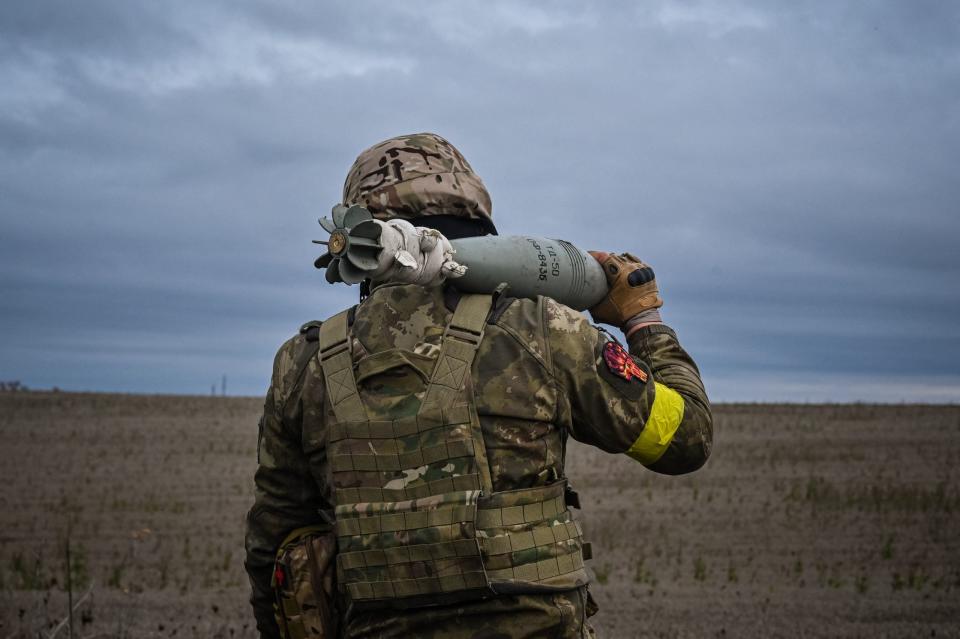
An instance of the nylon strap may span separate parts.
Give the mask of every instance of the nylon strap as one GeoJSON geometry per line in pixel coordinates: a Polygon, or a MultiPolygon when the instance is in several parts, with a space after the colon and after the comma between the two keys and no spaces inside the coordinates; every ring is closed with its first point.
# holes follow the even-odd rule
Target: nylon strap
{"type": "Polygon", "coordinates": [[[537,558],[556,557],[574,553],[579,548],[582,535],[579,525],[575,520],[565,522],[545,522],[535,526],[528,530],[511,532],[498,536],[480,538],[481,545],[486,555],[488,569],[504,568],[530,562],[531,557],[537,558]],[[501,557],[504,561],[496,561],[501,557]],[[531,555],[531,550],[536,552],[531,555]]]}
{"type": "Polygon", "coordinates": [[[491,580],[517,581],[522,582],[547,583],[551,580],[565,575],[581,573],[577,575],[582,583],[586,583],[587,578],[583,570],[583,559],[581,553],[573,553],[513,567],[496,570],[488,570],[487,573],[491,580]]]}
{"type": "Polygon", "coordinates": [[[487,585],[486,574],[481,570],[438,577],[425,577],[409,579],[372,582],[348,583],[347,590],[353,600],[376,599],[392,599],[422,595],[433,595],[437,593],[454,593],[469,590],[484,590],[487,585]]]}
{"type": "Polygon", "coordinates": [[[472,396],[473,392],[470,374],[475,356],[481,342],[492,303],[491,295],[463,295],[444,333],[439,354],[418,413],[418,417],[439,410],[450,410],[453,405],[464,405],[469,407],[472,438],[474,442],[474,453],[480,478],[481,489],[486,496],[492,494],[493,488],[487,453],[478,417],[472,396]]]}
{"type": "Polygon", "coordinates": [[[348,311],[343,311],[323,323],[319,332],[319,355],[328,397],[333,408],[337,422],[358,421],[367,419],[366,411],[358,394],[351,353],[347,321],[348,311]]]}
{"type": "Polygon", "coordinates": [[[437,404],[446,405],[444,401],[463,389],[464,382],[470,370],[477,349],[482,339],[487,317],[492,303],[492,298],[487,295],[465,295],[461,299],[444,333],[439,354],[430,377],[430,381],[420,412],[424,412],[424,408],[437,404]]]}
{"type": "Polygon", "coordinates": [[[567,510],[562,495],[547,500],[496,508],[491,508],[484,506],[479,509],[477,515],[477,527],[481,529],[507,527],[533,523],[558,517],[567,510]]]}

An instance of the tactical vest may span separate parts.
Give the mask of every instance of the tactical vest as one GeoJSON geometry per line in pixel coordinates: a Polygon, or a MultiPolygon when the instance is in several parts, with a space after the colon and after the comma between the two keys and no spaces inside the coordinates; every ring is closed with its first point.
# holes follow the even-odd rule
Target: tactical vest
{"type": "Polygon", "coordinates": [[[327,453],[333,480],[338,545],[337,568],[338,587],[355,605],[413,607],[483,598],[492,594],[567,590],[586,583],[580,524],[573,520],[565,502],[565,482],[561,480],[545,486],[494,493],[485,445],[473,394],[471,370],[491,306],[489,295],[463,296],[444,331],[437,360],[396,348],[370,354],[355,362],[361,381],[386,372],[387,380],[401,376],[408,385],[414,375],[419,392],[390,398],[389,384],[357,384],[346,311],[324,322],[320,330],[320,361],[335,421],[328,425],[327,453]]]}

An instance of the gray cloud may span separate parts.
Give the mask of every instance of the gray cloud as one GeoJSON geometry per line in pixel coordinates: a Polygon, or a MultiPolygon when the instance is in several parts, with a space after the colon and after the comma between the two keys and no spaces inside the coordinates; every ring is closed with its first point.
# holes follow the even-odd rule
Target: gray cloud
{"type": "Polygon", "coordinates": [[[364,2],[332,7],[285,2],[247,7],[225,2],[171,7],[138,2],[31,2],[0,6],[0,201],[0,376],[36,386],[201,393],[226,372],[235,392],[260,393],[266,386],[272,352],[304,320],[325,317],[351,301],[356,291],[327,286],[311,266],[317,217],[338,200],[344,172],[361,148],[388,136],[420,130],[438,130],[461,148],[490,187],[500,231],[567,237],[586,247],[636,251],[656,266],[667,301],[665,314],[699,362],[717,399],[958,400],[958,276],[960,140],[960,11],[953,3],[790,4],[663,1],[656,3],[431,3],[390,7],[364,2]]]}

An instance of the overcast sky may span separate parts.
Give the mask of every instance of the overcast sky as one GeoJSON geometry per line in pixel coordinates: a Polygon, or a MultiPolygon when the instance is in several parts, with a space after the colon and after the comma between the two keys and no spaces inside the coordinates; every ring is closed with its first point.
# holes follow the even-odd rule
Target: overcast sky
{"type": "Polygon", "coordinates": [[[572,240],[583,248],[633,251],[655,266],[665,301],[664,316],[699,363],[714,400],[960,401],[960,2],[567,2],[269,3],[45,2],[0,3],[0,380],[19,380],[32,387],[203,394],[226,373],[229,394],[263,394],[275,349],[306,320],[322,319],[355,301],[356,288],[328,285],[312,264],[321,232],[315,220],[340,199],[343,179],[357,152],[389,136],[433,130],[457,145],[489,186],[500,233],[531,233],[572,240]]]}

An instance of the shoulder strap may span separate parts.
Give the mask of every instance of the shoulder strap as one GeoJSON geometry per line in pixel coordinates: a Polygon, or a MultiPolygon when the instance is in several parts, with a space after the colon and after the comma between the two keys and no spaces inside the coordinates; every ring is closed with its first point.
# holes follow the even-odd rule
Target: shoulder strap
{"type": "Polygon", "coordinates": [[[418,415],[425,417],[431,413],[443,415],[453,412],[457,408],[467,407],[470,417],[471,435],[480,483],[481,493],[485,495],[493,494],[492,478],[482,431],[474,400],[470,373],[476,353],[482,340],[487,318],[491,308],[493,298],[489,295],[463,295],[444,333],[439,354],[431,375],[418,415]]]}
{"type": "Polygon", "coordinates": [[[353,367],[347,321],[349,310],[345,310],[321,324],[319,335],[319,357],[324,376],[326,390],[338,422],[363,421],[367,419],[366,412],[358,393],[353,367]]]}
{"type": "MultiPolygon", "coordinates": [[[[445,331],[441,347],[422,405],[448,404],[461,393],[478,347],[481,341],[492,302],[490,295],[465,295],[461,299],[445,331]]],[[[349,311],[344,311],[322,323],[319,334],[319,355],[328,394],[338,422],[367,420],[367,415],[358,393],[350,349],[347,321],[349,311]]]]}
{"type": "Polygon", "coordinates": [[[487,317],[491,308],[492,298],[488,295],[464,295],[460,300],[451,320],[446,328],[442,339],[440,352],[430,378],[430,382],[422,404],[446,403],[462,390],[467,375],[471,369],[474,357],[482,339],[487,317]]]}

